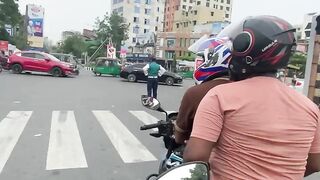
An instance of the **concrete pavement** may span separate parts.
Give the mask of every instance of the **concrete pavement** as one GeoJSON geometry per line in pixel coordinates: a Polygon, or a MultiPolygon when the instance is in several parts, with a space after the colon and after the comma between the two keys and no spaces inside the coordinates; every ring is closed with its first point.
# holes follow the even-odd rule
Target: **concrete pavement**
{"type": "MultiPolygon", "coordinates": [[[[165,150],[161,139],[156,139],[148,135],[150,131],[143,132],[139,130],[140,126],[164,118],[163,114],[143,108],[140,102],[140,94],[146,94],[146,83],[129,83],[119,78],[109,77],[95,77],[90,71],[82,71],[79,77],[71,78],[56,78],[41,74],[24,74],[18,75],[5,72],[0,74],[0,130],[0,180],[32,180],[55,179],[68,180],[73,179],[82,180],[93,179],[91,180],[110,179],[120,180],[125,179],[144,179],[147,175],[156,172],[159,164],[158,160],[164,156],[165,150]]],[[[182,86],[171,86],[159,85],[159,99],[164,109],[171,111],[177,111],[183,94],[187,88],[193,85],[193,80],[186,80],[182,86]]],[[[305,179],[312,180],[320,179],[318,174],[305,179]]]]}

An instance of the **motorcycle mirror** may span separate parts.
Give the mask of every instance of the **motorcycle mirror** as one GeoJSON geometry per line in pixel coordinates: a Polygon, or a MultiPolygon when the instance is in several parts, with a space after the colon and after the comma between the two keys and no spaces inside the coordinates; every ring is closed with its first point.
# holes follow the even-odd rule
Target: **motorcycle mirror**
{"type": "Polygon", "coordinates": [[[191,163],[186,163],[172,168],[161,175],[156,179],[159,180],[164,180],[183,179],[194,179],[209,180],[210,176],[209,169],[209,165],[208,167],[207,163],[201,162],[189,162],[191,163]]]}
{"type": "Polygon", "coordinates": [[[154,110],[162,111],[160,104],[160,103],[157,99],[153,98],[152,101],[152,102],[149,100],[147,95],[141,95],[141,102],[144,107],[154,110]]]}

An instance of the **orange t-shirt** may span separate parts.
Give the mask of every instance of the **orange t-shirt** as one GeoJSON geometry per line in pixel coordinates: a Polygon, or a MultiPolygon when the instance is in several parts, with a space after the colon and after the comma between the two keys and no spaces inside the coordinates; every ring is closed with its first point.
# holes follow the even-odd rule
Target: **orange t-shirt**
{"type": "Polygon", "coordinates": [[[209,91],[200,104],[196,114],[191,137],[194,137],[217,143],[214,154],[212,153],[210,159],[210,164],[214,175],[214,179],[242,179],[246,180],[259,179],[303,179],[308,153],[320,153],[320,142],[319,111],[316,105],[306,97],[283,84],[275,78],[259,76],[241,81],[217,86],[209,91]]]}

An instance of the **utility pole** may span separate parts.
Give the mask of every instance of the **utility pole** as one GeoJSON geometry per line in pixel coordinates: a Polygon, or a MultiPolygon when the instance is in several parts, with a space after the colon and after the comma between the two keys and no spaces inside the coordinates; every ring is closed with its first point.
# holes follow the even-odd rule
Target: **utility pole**
{"type": "Polygon", "coordinates": [[[105,44],[109,39],[109,37],[107,37],[103,42],[93,54],[91,57],[90,57],[88,62],[92,61],[93,57],[95,57],[95,56],[105,44]]]}

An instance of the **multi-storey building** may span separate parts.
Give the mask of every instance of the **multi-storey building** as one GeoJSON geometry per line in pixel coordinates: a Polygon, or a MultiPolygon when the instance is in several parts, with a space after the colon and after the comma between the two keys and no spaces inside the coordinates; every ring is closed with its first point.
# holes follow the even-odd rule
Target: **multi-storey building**
{"type": "Polygon", "coordinates": [[[133,46],[149,43],[154,40],[153,35],[159,32],[163,31],[163,26],[164,10],[165,0],[111,0],[112,7],[112,11],[117,13],[125,18],[127,23],[129,24],[129,30],[128,34],[130,38],[124,42],[127,47],[135,47],[133,46]]]}
{"type": "Polygon", "coordinates": [[[165,8],[165,24],[164,30],[165,32],[176,31],[192,31],[195,25],[204,24],[219,21],[221,22],[226,21],[231,22],[231,17],[233,0],[167,0],[165,8]]]}

